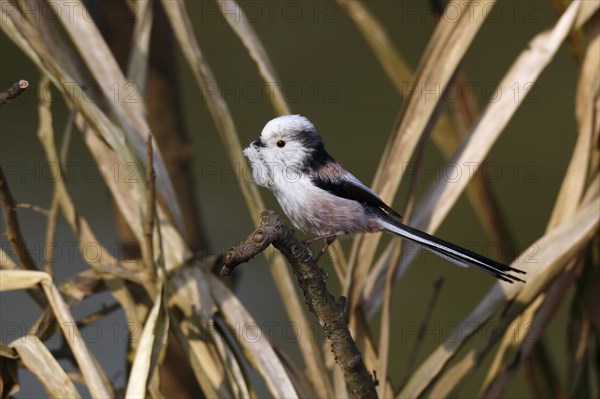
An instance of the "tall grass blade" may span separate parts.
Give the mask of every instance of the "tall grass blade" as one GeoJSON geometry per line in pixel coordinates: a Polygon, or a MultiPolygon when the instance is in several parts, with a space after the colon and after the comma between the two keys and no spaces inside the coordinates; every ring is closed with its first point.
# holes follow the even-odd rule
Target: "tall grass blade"
{"type": "Polygon", "coordinates": [[[233,380],[227,373],[227,369],[232,361],[226,348],[221,348],[227,345],[227,340],[211,327],[216,324],[214,318],[219,306],[214,302],[208,282],[204,278],[200,270],[202,268],[210,269],[210,264],[203,264],[181,270],[170,279],[171,304],[173,309],[178,308],[178,312],[171,310],[172,330],[187,356],[196,378],[200,386],[207,397],[234,397],[234,391],[245,391],[246,380],[233,380]]]}
{"type": "MultiPolygon", "coordinates": [[[[417,70],[415,88],[408,99],[399,122],[386,147],[374,180],[373,188],[385,202],[391,203],[404,173],[404,166],[409,162],[419,139],[438,104],[444,90],[485,19],[486,13],[482,13],[480,7],[489,7],[495,3],[491,1],[455,1],[458,8],[464,11],[456,21],[442,18],[436,29],[417,70]],[[433,99],[425,93],[433,88],[441,94],[433,99]]],[[[366,235],[355,241],[350,262],[352,272],[345,286],[352,307],[358,300],[368,273],[380,235],[366,235]]],[[[383,286],[379,286],[380,294],[383,286]]]]}
{"type": "Polygon", "coordinates": [[[35,336],[27,335],[27,336],[19,338],[10,343],[10,347],[14,348],[17,352],[24,366],[37,377],[44,387],[51,398],[61,399],[64,398],[81,398],[80,394],[64,370],[43,343],[35,336]]]}
{"type": "MultiPolygon", "coordinates": [[[[192,25],[183,2],[164,0],[162,3],[182,52],[201,90],[231,162],[236,165],[247,165],[242,153],[242,149],[232,115],[223,97],[218,89],[208,95],[207,87],[219,88],[215,78],[195,38],[192,25]]],[[[289,317],[303,331],[312,331],[304,307],[298,295],[297,287],[281,254],[275,251],[272,256],[271,271],[289,317]]],[[[313,384],[317,384],[327,373],[323,363],[321,353],[315,339],[305,339],[298,342],[301,351],[313,384]]],[[[265,208],[264,203],[254,183],[242,178],[238,180],[242,194],[246,202],[253,221],[256,225],[259,220],[259,213],[265,208]]]]}
{"type": "Polygon", "coordinates": [[[101,398],[112,398],[114,395],[112,388],[104,383],[103,371],[99,368],[92,355],[89,351],[80,333],[72,316],[59,291],[53,283],[51,278],[47,273],[43,272],[16,270],[0,270],[0,291],[4,291],[29,288],[34,287],[40,283],[55,315],[59,326],[67,343],[71,349],[90,392],[94,397],[101,398]]]}
{"type": "Polygon", "coordinates": [[[150,38],[153,22],[153,14],[154,0],[139,0],[137,3],[136,21],[134,27],[132,42],[132,46],[127,71],[127,77],[135,86],[141,98],[145,98],[145,90],[147,77],[149,53],[150,38]]]}
{"type": "MultiPolygon", "coordinates": [[[[96,26],[85,19],[86,12],[69,13],[69,8],[75,6],[79,9],[85,9],[85,5],[76,0],[72,4],[55,3],[59,10],[58,15],[63,26],[70,36],[105,97],[111,110],[116,116],[127,135],[127,139],[137,155],[141,165],[146,151],[145,142],[150,128],[144,114],[143,100],[134,86],[128,86],[136,90],[136,97],[132,100],[128,99],[128,94],[125,87],[128,81],[119,67],[113,55],[96,26]]],[[[157,187],[175,220],[178,230],[183,231],[183,221],[176,196],[170,180],[160,152],[155,149],[154,153],[157,187]]],[[[128,146],[123,137],[119,139],[120,144],[117,149],[122,146],[128,146]]],[[[140,190],[144,191],[144,185],[136,185],[140,190]]],[[[139,240],[141,246],[145,245],[143,240],[139,240]]],[[[142,209],[145,202],[141,201],[142,209]]]]}
{"type": "MultiPolygon", "coordinates": [[[[454,335],[435,350],[424,362],[413,375],[398,397],[415,397],[420,396],[440,373],[448,361],[453,357],[466,341],[476,330],[473,326],[482,327],[487,320],[504,304],[513,298],[520,303],[528,303],[527,298],[522,297],[525,290],[534,285],[537,289],[533,288],[527,296],[530,302],[535,295],[533,291],[539,292],[539,286],[536,282],[559,267],[574,254],[587,242],[600,223],[600,211],[595,203],[591,203],[580,209],[571,219],[557,227],[542,237],[519,256],[517,261],[512,263],[513,267],[524,268],[528,271],[527,278],[527,284],[522,285],[497,282],[494,286],[457,328],[458,334],[454,335]],[[526,267],[529,256],[533,251],[538,261],[535,268],[526,267]]],[[[511,320],[508,315],[505,320],[511,320]]]]}
{"type": "MultiPolygon", "coordinates": [[[[588,170],[593,148],[592,140],[594,119],[600,116],[595,112],[594,100],[599,94],[600,72],[597,67],[600,61],[600,36],[596,35],[595,40],[591,42],[586,51],[577,88],[576,101],[576,110],[579,128],[578,137],[572,156],[549,222],[546,231],[550,230],[571,217],[580,204],[588,178],[588,170]]],[[[533,339],[526,334],[518,334],[524,341],[515,341],[513,334],[506,332],[482,388],[486,392],[493,388],[496,393],[503,388],[507,382],[504,370],[514,363],[514,351],[521,350],[523,355],[529,352],[533,339]]],[[[539,309],[546,303],[553,303],[557,301],[549,293],[562,297],[564,293],[551,289],[543,295],[543,302],[535,301],[529,304],[525,310],[518,317],[519,325],[524,326],[536,325],[538,330],[542,330],[542,324],[539,320],[539,309]]],[[[563,285],[565,290],[571,285],[563,285]]],[[[595,26],[596,34],[599,28],[595,26]]]]}
{"type": "MultiPolygon", "coordinates": [[[[582,2],[574,1],[552,30],[538,34],[530,43],[513,64],[498,86],[503,93],[510,92],[509,87],[516,82],[529,82],[531,88],[544,68],[549,64],[574,25],[582,2]]],[[[526,95],[522,95],[515,102],[513,96],[503,96],[497,101],[489,104],[454,158],[449,164],[464,169],[471,165],[479,165],[485,157],[507,124],[524,100],[526,95]]],[[[424,231],[435,231],[449,212],[468,183],[468,175],[457,181],[442,181],[428,191],[416,208],[413,226],[424,231]]],[[[381,292],[385,270],[381,269],[372,270],[368,278],[362,298],[367,314],[371,315],[379,306],[382,299],[381,292]]],[[[411,262],[414,255],[404,257],[402,267],[411,262]]]]}
{"type": "MultiPolygon", "coordinates": [[[[79,81],[67,73],[67,69],[60,63],[65,61],[57,58],[48,51],[40,36],[14,6],[5,0],[0,0],[0,16],[4,22],[0,27],[36,64],[51,80],[66,100],[81,112],[81,116],[77,118],[77,124],[84,133],[84,137],[100,168],[104,171],[103,176],[125,218],[138,240],[143,241],[142,216],[139,211],[140,205],[145,203],[144,189],[138,188],[138,184],[128,184],[121,178],[117,183],[112,177],[111,165],[134,165],[138,162],[126,144],[122,130],[109,119],[96,103],[89,101],[87,94],[82,91],[82,84],[72,84],[79,81]]],[[[187,251],[179,234],[167,217],[160,217],[165,245],[166,269],[182,263],[187,256],[187,251]]],[[[156,170],[161,169],[161,165],[155,161],[156,170]]]]}
{"type": "MultiPolygon", "coordinates": [[[[236,334],[238,343],[246,355],[246,359],[250,362],[259,374],[264,378],[269,390],[274,397],[297,398],[298,396],[295,389],[280,360],[269,343],[264,340],[260,340],[256,342],[251,342],[236,334]]],[[[226,289],[221,281],[214,275],[208,274],[204,276],[209,280],[213,296],[216,302],[223,311],[223,317],[228,326],[234,331],[239,325],[246,326],[254,325],[258,329],[258,325],[254,323],[252,319],[238,300],[230,291],[226,289]]]]}
{"type": "Polygon", "coordinates": [[[135,355],[130,374],[125,395],[126,398],[145,398],[147,387],[156,369],[158,358],[165,348],[169,327],[169,323],[168,310],[166,300],[166,291],[162,283],[153,306],[147,317],[135,355]]]}
{"type": "Polygon", "coordinates": [[[290,113],[291,112],[281,89],[282,86],[269,57],[266,50],[261,42],[243,10],[235,0],[223,0],[219,5],[219,9],[222,12],[225,19],[247,49],[251,57],[257,65],[260,73],[269,89],[269,98],[274,107],[276,112],[281,115],[290,113]]]}

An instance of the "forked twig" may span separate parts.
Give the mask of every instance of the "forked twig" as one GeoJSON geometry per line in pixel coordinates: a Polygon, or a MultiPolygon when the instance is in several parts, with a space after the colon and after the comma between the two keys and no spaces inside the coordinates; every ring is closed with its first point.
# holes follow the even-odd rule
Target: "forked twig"
{"type": "Polygon", "coordinates": [[[259,226],[246,240],[226,253],[221,274],[226,276],[231,274],[234,268],[240,264],[246,262],[267,248],[271,244],[281,252],[289,262],[301,288],[310,311],[315,314],[327,337],[331,343],[332,351],[338,364],[342,369],[351,394],[358,398],[376,398],[375,382],[372,376],[367,370],[359,350],[349,331],[344,313],[346,302],[345,298],[341,297],[337,300],[328,292],[326,287],[327,273],[315,264],[310,250],[306,244],[300,241],[284,223],[279,215],[271,210],[262,212],[259,226]]]}
{"type": "MultiPolygon", "coordinates": [[[[6,234],[14,250],[16,255],[24,269],[37,271],[38,269],[28,249],[21,232],[16,210],[16,204],[9,187],[7,180],[1,167],[0,168],[0,203],[5,221],[6,229],[6,234]]],[[[26,290],[43,309],[48,305],[46,298],[39,290],[33,289],[26,290]]]]}
{"type": "Polygon", "coordinates": [[[0,105],[6,104],[11,102],[15,98],[19,96],[29,86],[29,82],[26,80],[19,80],[13,84],[10,88],[4,91],[0,92],[0,105]]]}
{"type": "Polygon", "coordinates": [[[23,268],[27,270],[38,270],[38,269],[26,245],[22,235],[21,230],[16,211],[17,205],[10,191],[7,180],[1,167],[0,168],[0,201],[4,215],[6,227],[7,228],[6,233],[23,268]]]}

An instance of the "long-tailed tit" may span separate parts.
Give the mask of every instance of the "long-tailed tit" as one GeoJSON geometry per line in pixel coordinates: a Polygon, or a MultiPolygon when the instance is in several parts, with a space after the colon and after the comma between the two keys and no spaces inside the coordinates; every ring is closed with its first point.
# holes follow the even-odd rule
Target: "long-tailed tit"
{"type": "Polygon", "coordinates": [[[302,115],[286,115],[268,121],[261,134],[243,153],[250,161],[255,182],[259,185],[269,188],[274,194],[286,214],[297,228],[315,234],[320,238],[327,238],[329,243],[339,236],[358,233],[387,231],[407,239],[458,265],[465,267],[471,265],[478,267],[502,280],[510,282],[524,281],[510,273],[525,273],[520,270],[507,266],[403,224],[396,220],[401,216],[380,199],[378,195],[346,170],[326,152],[320,136],[313,124],[302,115]]]}

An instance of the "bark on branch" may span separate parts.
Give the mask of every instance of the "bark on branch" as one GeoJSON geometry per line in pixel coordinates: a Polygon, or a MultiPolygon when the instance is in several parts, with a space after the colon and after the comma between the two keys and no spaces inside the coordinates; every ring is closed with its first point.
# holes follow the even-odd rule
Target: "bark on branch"
{"type": "Polygon", "coordinates": [[[346,297],[340,297],[337,301],[326,289],[327,272],[319,268],[313,259],[312,253],[307,245],[299,240],[282,220],[278,214],[272,211],[264,211],[261,215],[261,220],[258,228],[243,242],[237,246],[229,249],[224,258],[224,265],[220,274],[226,276],[230,275],[235,267],[248,261],[272,244],[276,248],[286,257],[291,266],[301,288],[310,311],[315,314],[332,346],[332,351],[338,364],[342,369],[351,394],[358,398],[376,398],[375,382],[366,368],[360,352],[349,331],[345,317],[346,297]]]}
{"type": "MultiPolygon", "coordinates": [[[[6,226],[6,235],[11,243],[16,256],[19,260],[23,269],[37,271],[38,269],[34,261],[22,235],[16,209],[16,203],[9,188],[7,180],[1,167],[0,168],[0,205],[6,226]]],[[[41,308],[45,308],[49,306],[45,296],[39,289],[30,288],[27,291],[41,308]]]]}
{"type": "Polygon", "coordinates": [[[0,92],[0,105],[6,104],[11,102],[15,98],[21,94],[29,85],[28,80],[19,80],[13,84],[10,88],[4,91],[0,92]]]}

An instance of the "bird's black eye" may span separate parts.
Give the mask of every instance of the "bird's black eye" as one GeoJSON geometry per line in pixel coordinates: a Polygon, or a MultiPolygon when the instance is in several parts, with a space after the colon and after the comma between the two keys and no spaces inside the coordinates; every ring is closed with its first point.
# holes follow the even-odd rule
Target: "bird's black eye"
{"type": "Polygon", "coordinates": [[[285,144],[285,141],[281,140],[278,140],[276,144],[277,146],[281,148],[285,146],[286,142],[285,144]]]}

